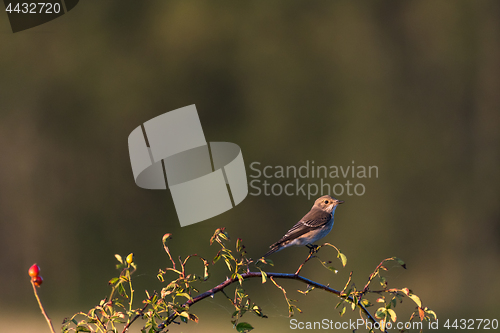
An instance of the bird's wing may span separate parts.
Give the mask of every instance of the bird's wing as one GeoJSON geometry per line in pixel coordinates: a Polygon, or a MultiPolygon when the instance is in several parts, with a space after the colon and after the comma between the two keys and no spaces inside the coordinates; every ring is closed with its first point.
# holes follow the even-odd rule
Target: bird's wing
{"type": "Polygon", "coordinates": [[[332,216],[331,214],[319,209],[313,209],[309,212],[298,222],[277,242],[270,246],[271,247],[287,242],[287,241],[295,239],[308,232],[322,227],[331,220],[332,216]]]}

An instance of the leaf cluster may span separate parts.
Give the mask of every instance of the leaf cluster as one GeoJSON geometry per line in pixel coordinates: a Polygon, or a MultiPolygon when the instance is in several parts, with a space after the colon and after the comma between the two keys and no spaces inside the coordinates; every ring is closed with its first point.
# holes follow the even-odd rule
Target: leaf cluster
{"type": "Polygon", "coordinates": [[[131,276],[136,271],[137,267],[133,260],[133,254],[132,253],[127,256],[126,260],[116,253],[115,257],[119,263],[115,266],[120,272],[119,276],[111,279],[109,283],[112,287],[110,296],[101,300],[98,305],[89,310],[87,313],[79,312],[69,318],[64,318],[62,329],[62,333],[71,332],[118,332],[121,326],[130,324],[133,317],[140,313],[141,309],[133,309],[132,307],[134,290],[133,289],[131,276]],[[115,295],[117,291],[118,295],[115,295]]]}
{"type": "Polygon", "coordinates": [[[221,247],[210,262],[197,254],[174,260],[167,245],[172,234],[165,234],[162,239],[163,246],[169,260],[169,266],[159,270],[157,277],[164,285],[160,291],[148,292],[140,307],[133,307],[134,292],[131,275],[138,269],[131,254],[124,259],[119,255],[115,256],[118,262],[117,268],[121,273],[109,281],[112,290],[110,296],[102,300],[87,313],[80,312],[63,322],[62,332],[109,332],[118,333],[121,328],[123,333],[139,318],[144,319],[143,333],[157,333],[167,331],[168,325],[199,321],[198,316],[191,311],[192,305],[219,292],[223,294],[234,308],[231,318],[232,325],[239,332],[248,332],[253,329],[252,325],[240,319],[247,313],[252,313],[261,318],[267,318],[261,307],[254,303],[245,291],[244,283],[248,278],[258,277],[263,284],[270,280],[283,294],[288,307],[288,316],[293,316],[295,311],[302,312],[296,305],[297,300],[289,298],[287,290],[277,283],[277,279],[293,279],[307,284],[307,288],[299,293],[307,296],[312,290],[320,289],[335,294],[340,300],[335,307],[341,316],[349,309],[354,310],[359,309],[361,318],[374,323],[378,321],[384,332],[386,323],[397,320],[396,306],[406,298],[410,299],[417,305],[410,317],[410,321],[417,319],[428,321],[437,319],[436,314],[427,307],[423,307],[420,298],[408,288],[389,288],[385,273],[389,262],[393,262],[406,269],[406,265],[401,259],[394,257],[383,260],[370,275],[363,289],[358,289],[353,281],[353,271],[341,291],[300,276],[303,266],[313,258],[318,259],[323,267],[332,272],[338,273],[331,260],[321,260],[317,254],[323,246],[334,248],[343,267],[347,265],[347,257],[335,246],[328,243],[311,247],[310,253],[294,274],[269,272],[266,268],[275,264],[270,259],[260,258],[254,261],[250,258],[240,237],[236,240],[234,250],[225,245],[231,241],[225,228],[218,228],[210,239],[210,245],[217,244],[221,247]],[[227,279],[210,290],[200,293],[198,284],[206,281],[210,278],[209,267],[223,261],[228,271],[227,279]],[[187,263],[193,261],[201,264],[201,270],[197,269],[196,273],[187,271],[187,263]],[[381,306],[372,314],[366,310],[377,302],[381,306]],[[234,292],[229,292],[229,286],[235,284],[234,292]],[[370,295],[376,295],[377,299],[373,300],[370,295]]]}

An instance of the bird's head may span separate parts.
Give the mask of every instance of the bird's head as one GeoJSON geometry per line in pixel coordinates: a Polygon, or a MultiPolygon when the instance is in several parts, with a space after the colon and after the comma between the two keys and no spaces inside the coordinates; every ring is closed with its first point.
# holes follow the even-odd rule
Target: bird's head
{"type": "Polygon", "coordinates": [[[344,203],[344,201],[338,200],[328,195],[326,195],[321,197],[316,200],[313,207],[316,207],[320,209],[329,213],[332,213],[338,205],[344,203]]]}

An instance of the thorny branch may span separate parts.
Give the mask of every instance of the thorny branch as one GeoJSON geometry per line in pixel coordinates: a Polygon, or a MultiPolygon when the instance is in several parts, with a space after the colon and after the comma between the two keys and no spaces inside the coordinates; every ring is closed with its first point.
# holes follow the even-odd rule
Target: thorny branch
{"type": "Polygon", "coordinates": [[[345,285],[341,291],[312,280],[301,275],[302,267],[313,258],[318,259],[324,267],[336,273],[331,261],[323,261],[316,255],[323,246],[333,247],[337,252],[337,256],[345,268],[347,257],[332,244],[326,243],[319,246],[311,246],[309,254],[294,273],[286,273],[266,272],[262,265],[273,265],[272,260],[261,258],[255,261],[249,258],[241,239],[237,239],[235,252],[224,245],[224,241],[230,241],[224,227],[216,230],[209,243],[217,242],[221,247],[212,261],[212,265],[222,259],[231,273],[230,277],[213,288],[195,296],[192,294],[200,292],[194,287],[193,282],[206,281],[209,277],[209,261],[196,254],[190,255],[183,259],[179,256],[177,266],[167,245],[172,234],[164,234],[162,242],[172,266],[159,271],[158,279],[164,283],[164,275],[169,271],[179,276],[171,281],[158,293],[154,292],[151,296],[146,290],[147,297],[143,306],[134,310],[131,307],[133,290],[130,279],[131,274],[137,269],[132,260],[123,261],[120,255],[115,255],[120,264],[116,267],[123,270],[119,277],[111,279],[112,291],[108,301],[104,300],[87,314],[81,312],[64,322],[63,332],[78,331],[80,327],[86,327],[92,332],[117,332],[114,323],[125,323],[122,319],[129,318],[121,333],[126,333],[131,325],[140,317],[147,320],[142,332],[163,332],[171,323],[180,324],[176,319],[186,322],[190,320],[198,322],[198,317],[190,311],[190,307],[208,297],[212,297],[220,291],[236,308],[231,321],[238,331],[245,332],[253,328],[248,323],[238,322],[245,312],[252,312],[261,317],[266,317],[259,306],[252,302],[241,285],[245,279],[260,278],[264,284],[268,279],[282,291],[289,308],[289,315],[292,316],[295,309],[302,312],[287,295],[287,290],[277,283],[277,279],[292,280],[307,284],[306,291],[297,290],[302,294],[306,294],[314,289],[320,289],[333,294],[341,299],[336,308],[342,305],[340,316],[345,313],[347,302],[353,310],[358,308],[367,328],[373,333],[371,326],[377,327],[377,323],[383,332],[387,332],[385,323],[396,320],[395,306],[404,297],[410,298],[417,306],[410,319],[430,320],[437,318],[436,314],[427,307],[423,307],[419,297],[407,288],[387,288],[386,278],[380,274],[388,269],[383,264],[392,259],[405,269],[404,261],[395,257],[383,260],[369,277],[364,289],[358,290],[352,280],[353,272],[351,272],[345,285]],[[186,263],[193,258],[203,263],[203,276],[186,272],[186,263]],[[378,303],[383,303],[377,310],[373,310],[373,314],[366,308],[372,305],[366,297],[369,294],[379,294],[378,303]],[[126,314],[118,311],[113,306],[125,308],[118,298],[114,301],[113,296],[116,289],[129,304],[126,314]],[[233,284],[240,284],[236,287],[234,300],[228,296],[225,289],[233,284]],[[371,290],[370,285],[378,277],[382,290],[371,290]],[[130,297],[126,292],[122,284],[129,281],[130,297]],[[77,322],[75,316],[83,316],[88,319],[77,322]],[[188,298],[185,302],[177,301],[179,297],[188,298]],[[251,265],[258,269],[254,271],[250,270],[251,265]],[[98,314],[106,321],[101,321],[98,314]],[[109,309],[109,315],[104,309],[109,309]],[[166,298],[171,297],[171,302],[166,298]],[[91,326],[96,325],[96,330],[91,326]],[[110,324],[112,329],[108,329],[110,324]]]}
{"type": "MultiPolygon", "coordinates": [[[[266,272],[266,275],[271,278],[282,279],[288,279],[297,280],[319,289],[321,289],[353,302],[355,300],[350,296],[346,296],[342,294],[342,292],[304,277],[300,275],[291,273],[280,273],[266,272]]],[[[231,284],[238,282],[238,278],[228,279],[227,280],[215,287],[207,291],[184,303],[181,307],[187,307],[192,305],[223,290],[231,284]]],[[[376,322],[375,318],[370,313],[362,303],[358,299],[357,305],[372,323],[376,322]]],[[[163,323],[158,326],[159,330],[163,329],[174,321],[179,316],[173,312],[163,323]]],[[[262,272],[247,272],[240,275],[244,278],[262,278],[262,272]]]]}

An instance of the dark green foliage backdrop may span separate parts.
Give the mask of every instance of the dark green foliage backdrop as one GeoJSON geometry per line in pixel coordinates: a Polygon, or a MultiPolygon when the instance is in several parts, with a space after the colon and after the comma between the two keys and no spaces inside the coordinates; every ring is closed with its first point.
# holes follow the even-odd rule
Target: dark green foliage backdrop
{"type": "MultiPolygon", "coordinates": [[[[389,277],[401,287],[410,287],[442,318],[497,318],[500,221],[500,93],[500,3],[493,1],[374,1],[359,3],[348,1],[209,1],[82,1],[69,14],[37,28],[12,35],[5,14],[0,17],[0,310],[19,316],[38,312],[25,271],[34,262],[40,264],[45,281],[41,293],[49,311],[66,315],[89,308],[108,293],[107,279],[115,275],[113,254],[136,252],[138,290],[161,288],[156,279],[157,269],[168,264],[161,247],[161,236],[168,231],[174,235],[170,246],[175,256],[196,253],[210,257],[216,253],[207,243],[215,228],[225,226],[232,238],[242,237],[251,256],[258,257],[309,209],[313,202],[303,197],[250,196],[237,208],[200,224],[180,228],[169,192],[142,190],[134,185],[128,155],[127,136],[137,125],[159,114],[196,103],[207,140],[236,142],[241,148],[247,166],[255,160],[265,165],[302,165],[309,159],[319,165],[377,165],[380,177],[364,180],[366,195],[341,197],[347,203],[337,210],[335,227],[326,240],[340,247],[350,260],[335,278],[312,264],[306,274],[342,289],[350,270],[355,270],[354,279],[360,286],[380,260],[394,255],[405,259],[409,270],[394,269],[389,277]]],[[[261,333],[289,329],[286,305],[279,290],[270,285],[259,286],[251,290],[270,319],[248,318],[261,333]]],[[[201,321],[179,329],[231,331],[229,303],[216,299],[196,307],[201,321]]],[[[332,297],[313,293],[301,298],[303,314],[297,320],[338,319],[332,297]]],[[[273,255],[277,272],[294,272],[308,250],[295,248],[273,255]]],[[[223,267],[206,289],[225,277],[223,267]]]]}

